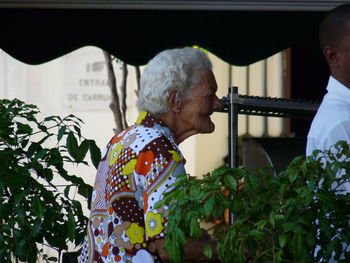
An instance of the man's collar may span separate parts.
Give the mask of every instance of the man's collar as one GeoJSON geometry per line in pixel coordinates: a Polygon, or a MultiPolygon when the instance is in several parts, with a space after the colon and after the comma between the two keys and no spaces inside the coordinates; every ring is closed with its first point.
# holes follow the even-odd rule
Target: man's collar
{"type": "Polygon", "coordinates": [[[343,96],[348,97],[346,98],[350,97],[350,89],[348,88],[336,79],[334,77],[330,76],[327,88],[328,92],[332,92],[331,91],[335,92],[340,95],[343,96]]]}

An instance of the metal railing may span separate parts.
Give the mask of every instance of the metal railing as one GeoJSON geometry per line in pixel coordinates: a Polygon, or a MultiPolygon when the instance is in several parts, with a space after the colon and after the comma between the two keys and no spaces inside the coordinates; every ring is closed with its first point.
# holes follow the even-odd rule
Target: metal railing
{"type": "MultiPolygon", "coordinates": [[[[237,168],[238,166],[237,162],[238,132],[238,114],[239,114],[274,117],[290,118],[307,119],[311,119],[316,113],[320,103],[317,101],[311,101],[296,99],[275,98],[254,96],[238,95],[238,87],[229,87],[229,94],[221,99],[224,106],[221,112],[228,112],[229,142],[229,164],[231,168],[237,168]]],[[[231,225],[234,221],[235,215],[230,212],[229,221],[231,225]]]]}

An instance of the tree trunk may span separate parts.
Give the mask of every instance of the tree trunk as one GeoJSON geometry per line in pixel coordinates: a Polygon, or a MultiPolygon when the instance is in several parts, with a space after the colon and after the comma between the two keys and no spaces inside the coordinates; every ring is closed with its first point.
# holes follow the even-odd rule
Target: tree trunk
{"type": "Polygon", "coordinates": [[[123,120],[123,122],[124,128],[128,127],[128,125],[126,119],[126,100],[127,78],[128,72],[127,65],[124,61],[122,65],[123,72],[123,76],[121,88],[121,109],[123,120]]]}
{"type": "Polygon", "coordinates": [[[103,50],[104,57],[105,57],[108,75],[108,81],[111,93],[111,98],[112,100],[109,106],[113,113],[116,126],[114,130],[115,134],[119,132],[125,128],[124,126],[122,114],[120,106],[120,102],[119,97],[117,90],[117,87],[115,75],[113,67],[111,55],[107,52],[103,50]]]}
{"type": "Polygon", "coordinates": [[[141,78],[140,68],[139,66],[135,66],[136,77],[137,83],[137,90],[135,91],[138,98],[139,95],[140,85],[140,76],[141,78]]]}

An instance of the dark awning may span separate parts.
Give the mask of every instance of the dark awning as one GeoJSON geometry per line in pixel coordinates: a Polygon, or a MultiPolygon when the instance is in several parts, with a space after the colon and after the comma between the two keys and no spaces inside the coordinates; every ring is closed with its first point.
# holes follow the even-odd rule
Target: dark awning
{"type": "Polygon", "coordinates": [[[326,11],[343,1],[202,1],[111,1],[2,1],[0,5],[0,23],[1,27],[0,48],[20,61],[30,64],[39,64],[53,59],[84,46],[91,45],[105,49],[121,60],[133,65],[140,65],[144,64],[159,51],[170,48],[197,45],[207,49],[224,60],[234,65],[247,65],[276,53],[289,47],[305,47],[317,55],[321,54],[318,45],[317,31],[320,20],[326,11]]]}

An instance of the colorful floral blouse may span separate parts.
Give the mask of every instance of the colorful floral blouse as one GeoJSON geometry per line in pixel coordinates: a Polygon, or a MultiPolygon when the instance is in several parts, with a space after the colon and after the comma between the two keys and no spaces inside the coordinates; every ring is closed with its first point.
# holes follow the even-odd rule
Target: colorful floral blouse
{"type": "Polygon", "coordinates": [[[108,144],[102,155],[101,161],[98,168],[91,204],[91,214],[89,218],[87,236],[84,243],[81,256],[81,262],[99,263],[126,262],[151,263],[162,262],[155,252],[152,240],[165,237],[167,221],[166,212],[167,207],[155,209],[154,204],[161,199],[163,194],[175,181],[177,175],[185,173],[184,164],[184,159],[178,147],[170,130],[156,117],[146,112],[140,112],[140,116],[134,125],[114,136],[108,144]]]}

